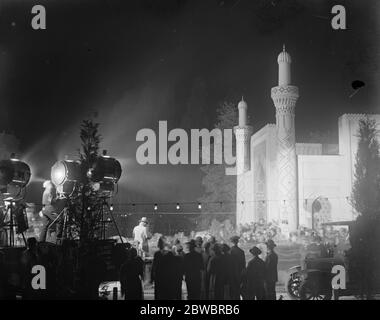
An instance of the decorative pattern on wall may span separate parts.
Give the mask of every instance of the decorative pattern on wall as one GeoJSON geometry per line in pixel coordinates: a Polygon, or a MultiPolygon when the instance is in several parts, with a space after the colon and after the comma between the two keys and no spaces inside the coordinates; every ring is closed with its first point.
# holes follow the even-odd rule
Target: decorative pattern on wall
{"type": "Polygon", "coordinates": [[[266,169],[266,143],[267,142],[263,141],[254,148],[254,190],[255,212],[255,220],[258,221],[261,219],[267,220],[267,206],[266,202],[267,196],[266,188],[267,184],[266,169]]]}
{"type": "Polygon", "coordinates": [[[297,86],[278,86],[271,89],[271,94],[276,110],[277,140],[278,140],[277,153],[278,179],[278,193],[280,200],[280,222],[285,232],[296,229],[298,212],[297,207],[297,167],[296,160],[295,137],[295,105],[299,95],[297,86]]]}

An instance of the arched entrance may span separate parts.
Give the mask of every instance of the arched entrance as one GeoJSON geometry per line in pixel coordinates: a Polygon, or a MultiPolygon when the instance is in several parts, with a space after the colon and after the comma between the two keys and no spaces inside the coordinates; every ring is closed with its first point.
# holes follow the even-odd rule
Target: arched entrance
{"type": "Polygon", "coordinates": [[[322,224],[331,221],[331,204],[327,197],[321,196],[319,196],[312,201],[311,206],[311,225],[312,229],[316,230],[320,230],[322,224]]]}

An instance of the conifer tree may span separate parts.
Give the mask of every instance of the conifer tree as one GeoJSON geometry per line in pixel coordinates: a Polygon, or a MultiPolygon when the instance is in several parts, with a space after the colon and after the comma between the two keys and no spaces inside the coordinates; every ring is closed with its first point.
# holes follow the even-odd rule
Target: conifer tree
{"type": "Polygon", "coordinates": [[[352,203],[356,211],[361,215],[369,217],[374,217],[379,214],[380,208],[380,145],[378,139],[378,133],[375,120],[367,118],[360,121],[358,135],[359,139],[358,148],[356,156],[355,173],[354,175],[355,179],[352,192],[352,203]]]}

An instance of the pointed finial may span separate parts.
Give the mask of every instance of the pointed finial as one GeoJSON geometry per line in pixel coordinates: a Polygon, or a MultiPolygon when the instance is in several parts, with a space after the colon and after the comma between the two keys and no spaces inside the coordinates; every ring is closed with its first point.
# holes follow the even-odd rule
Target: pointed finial
{"type": "Polygon", "coordinates": [[[242,100],[240,101],[244,101],[244,96],[242,94],[242,100]]]}
{"type": "Polygon", "coordinates": [[[283,52],[285,52],[285,44],[283,44],[283,52]]]}

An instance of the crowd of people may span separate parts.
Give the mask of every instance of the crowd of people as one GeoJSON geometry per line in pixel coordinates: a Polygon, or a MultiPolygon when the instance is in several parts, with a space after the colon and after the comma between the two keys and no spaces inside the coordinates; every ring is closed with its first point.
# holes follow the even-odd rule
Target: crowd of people
{"type": "MultiPolygon", "coordinates": [[[[261,251],[256,245],[251,248],[252,259],[247,263],[244,251],[239,246],[240,236],[234,236],[230,238],[231,245],[224,243],[217,242],[214,236],[205,241],[202,237],[197,237],[186,242],[184,247],[178,239],[172,243],[166,237],[162,236],[158,239],[157,250],[154,254],[150,276],[150,280],[154,287],[154,296],[156,300],[180,300],[184,298],[182,287],[184,281],[186,286],[187,300],[236,300],[245,299],[250,300],[255,299],[260,300],[264,299],[275,300],[276,296],[277,269],[278,259],[275,249],[276,245],[273,240],[268,240],[266,244],[267,250],[265,260],[260,259],[261,251]]],[[[128,250],[128,255],[120,270],[121,289],[125,299],[143,299],[142,281],[144,276],[144,264],[142,259],[138,254],[138,250],[131,246],[128,250]]]]}

